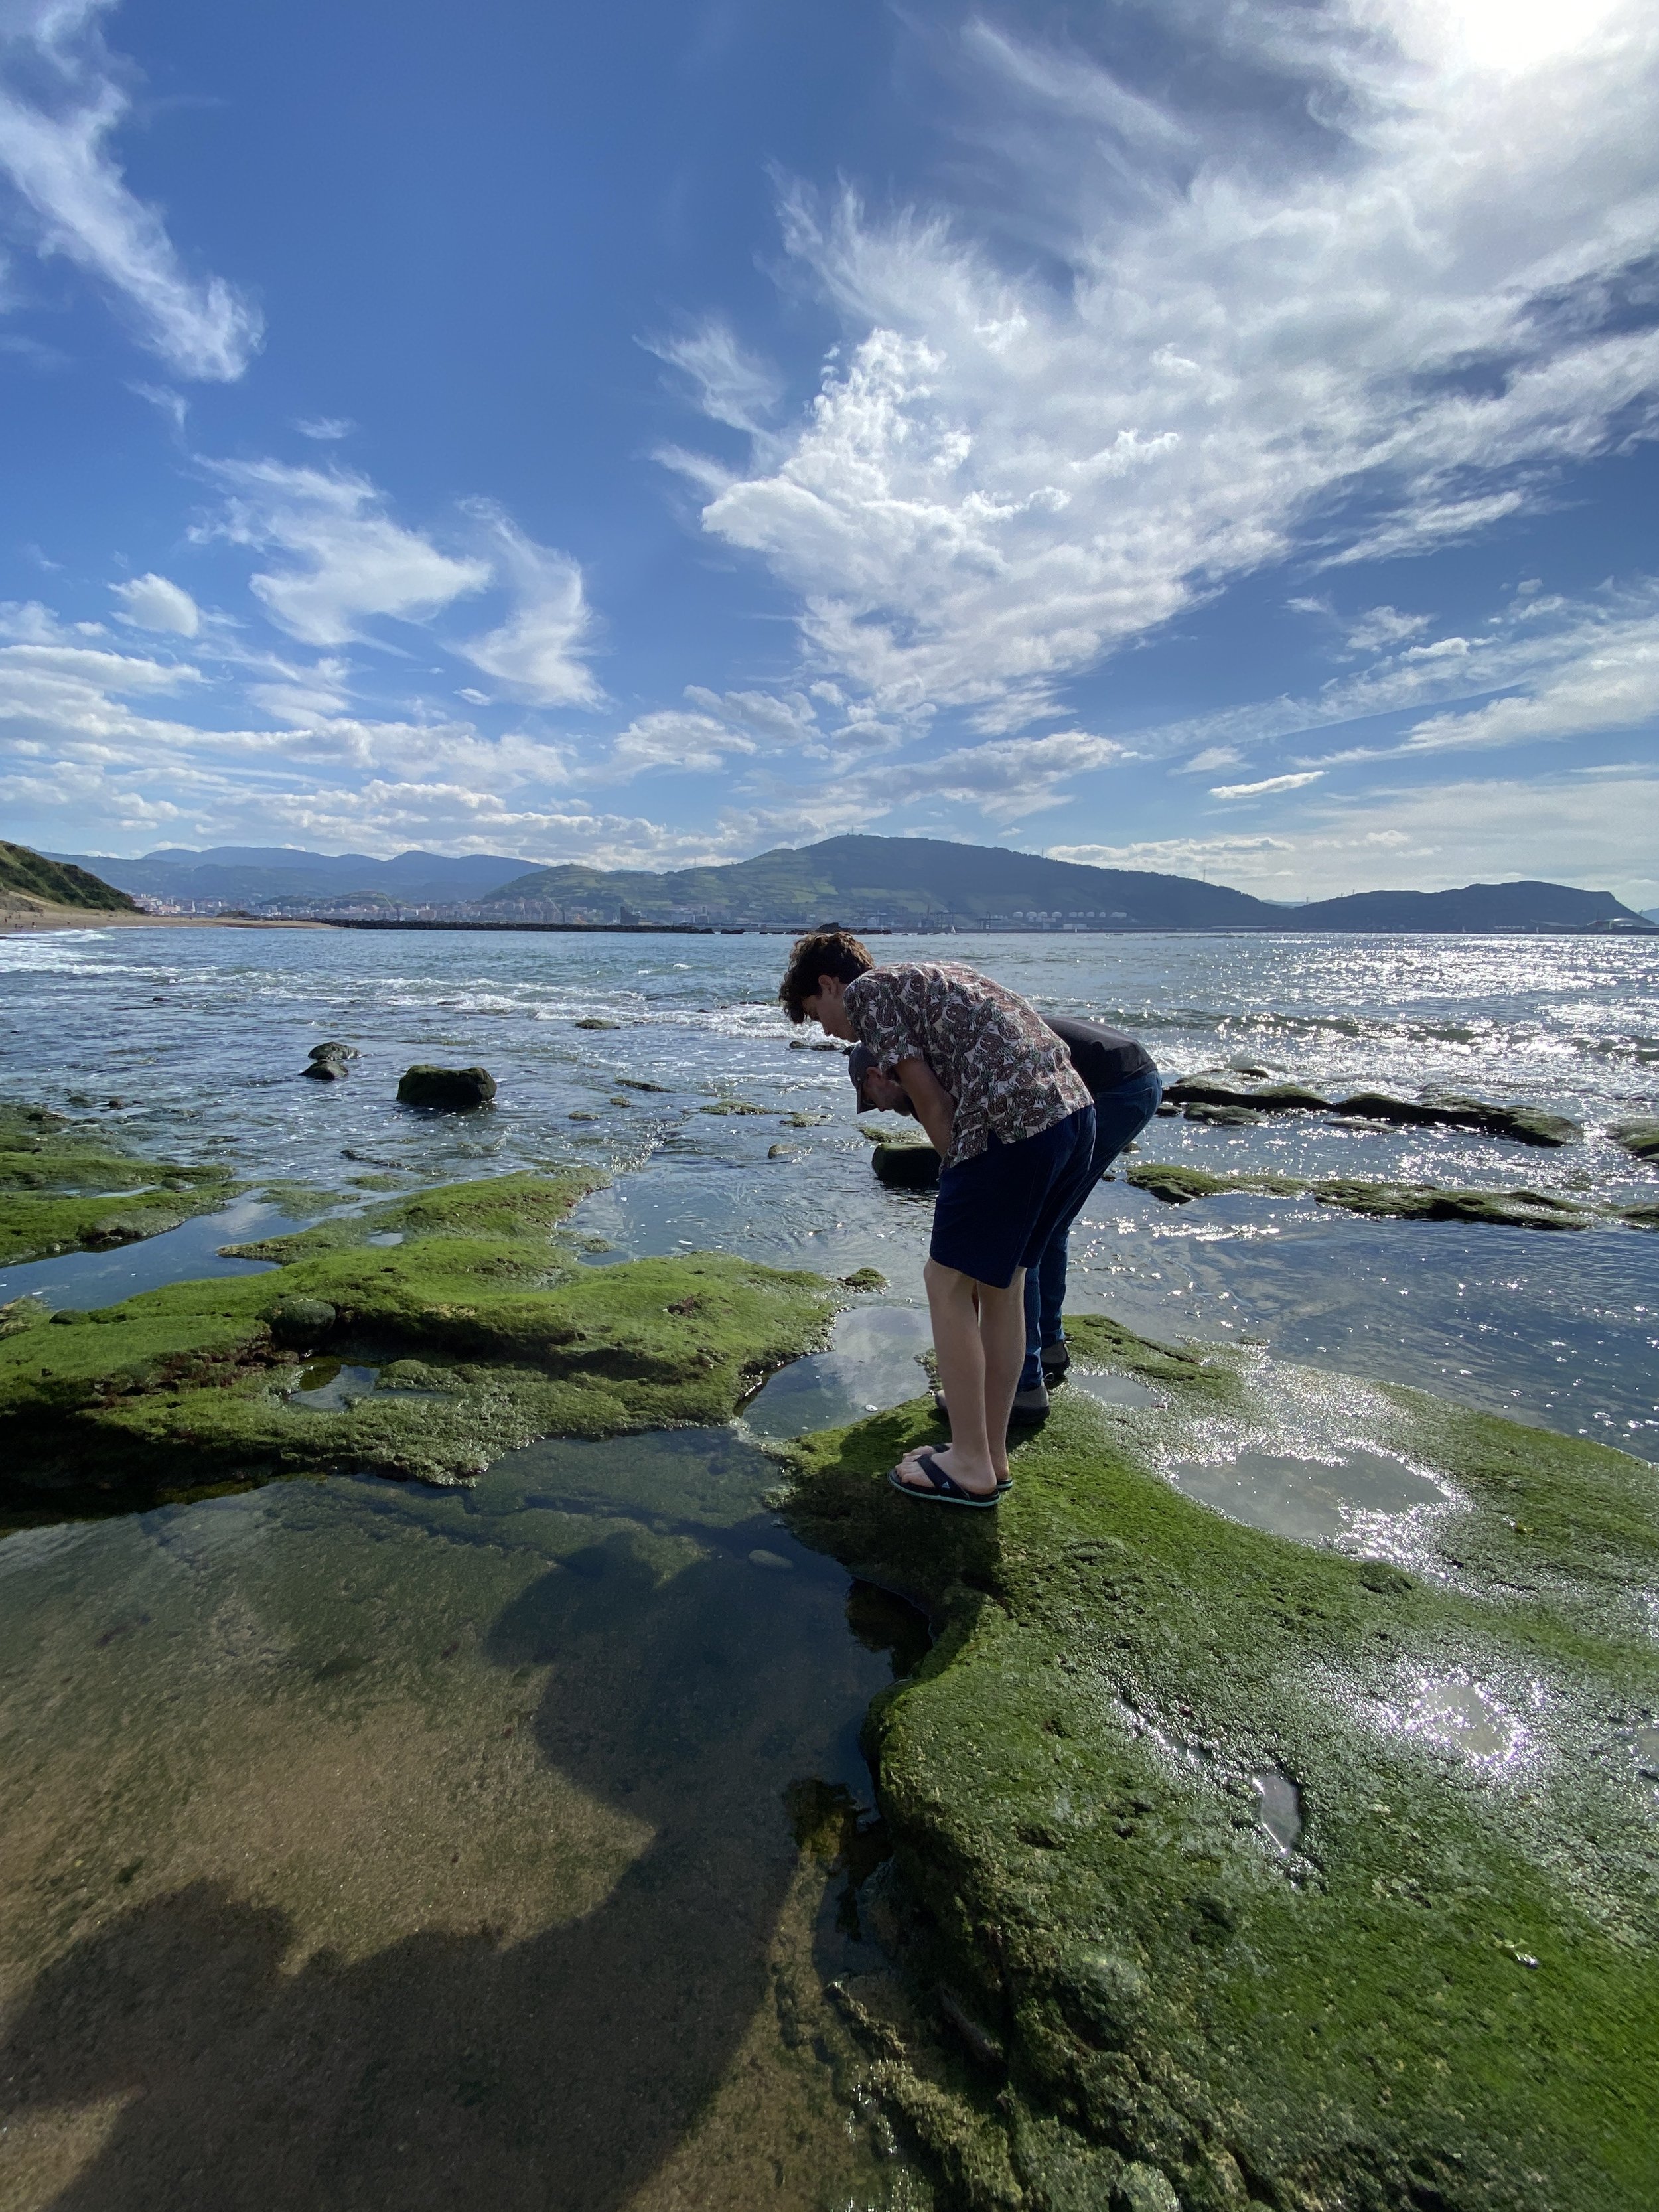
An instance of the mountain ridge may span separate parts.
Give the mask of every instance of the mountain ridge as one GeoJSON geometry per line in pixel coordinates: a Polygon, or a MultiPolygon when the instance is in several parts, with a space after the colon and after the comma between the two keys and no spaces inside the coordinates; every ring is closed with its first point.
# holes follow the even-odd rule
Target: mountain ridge
{"type": "Polygon", "coordinates": [[[441,907],[454,919],[676,922],[714,927],[799,927],[830,918],[878,929],[1004,928],[1099,932],[1231,929],[1283,933],[1334,931],[1648,931],[1654,924],[1607,893],[1541,882],[1474,884],[1436,892],[1374,890],[1290,906],[1195,878],[1144,870],[1105,869],[1000,848],[942,840],[845,835],[801,848],[779,847],[745,860],[669,871],[602,870],[571,863],[535,867],[504,855],[445,856],[412,849],[387,860],[271,847],[166,848],[133,860],[54,854],[41,862],[84,870],[125,892],[180,904],[323,914],[331,909],[374,914],[441,907]]]}

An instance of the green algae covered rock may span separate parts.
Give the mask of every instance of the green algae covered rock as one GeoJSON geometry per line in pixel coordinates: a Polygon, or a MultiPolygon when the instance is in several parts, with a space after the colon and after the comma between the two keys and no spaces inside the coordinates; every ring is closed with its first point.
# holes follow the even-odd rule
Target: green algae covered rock
{"type": "Polygon", "coordinates": [[[1582,1138],[1582,1126],[1571,1119],[1533,1106],[1512,1106],[1449,1092],[1416,1100],[1369,1090],[1334,1101],[1304,1086],[1287,1082],[1247,1084],[1224,1072],[1180,1079],[1164,1086],[1164,1103],[1200,1110],[1188,1116],[1196,1120],[1214,1118],[1210,1109],[1236,1109],[1256,1112],[1328,1111],[1354,1118],[1399,1124],[1460,1128],[1501,1137],[1535,1146],[1557,1148],[1582,1138]]]}
{"type": "Polygon", "coordinates": [[[1659,1119],[1637,1119],[1614,1125],[1610,1133],[1616,1142],[1634,1157],[1645,1161],[1659,1162],[1659,1119]]]}
{"type": "MultiPolygon", "coordinates": [[[[1447,1220],[1552,1231],[1580,1230],[1592,1225],[1596,1213],[1576,1202],[1531,1189],[1468,1189],[1340,1177],[1313,1180],[1266,1172],[1218,1176],[1175,1164],[1137,1162],[1125,1170],[1127,1182],[1167,1204],[1186,1204],[1204,1198],[1240,1192],[1271,1195],[1308,1195],[1321,1204],[1370,1217],[1417,1220],[1447,1220]]],[[[1638,1207],[1612,1217],[1640,1223],[1638,1207]]]]}
{"type": "Polygon", "coordinates": [[[878,1178],[888,1188],[912,1191],[933,1190],[937,1188],[940,1170],[940,1157],[930,1145],[884,1140],[873,1146],[871,1166],[878,1178]]]}
{"type": "Polygon", "coordinates": [[[1599,1446],[1235,1350],[1170,1351],[1088,1318],[1067,1323],[1075,1361],[1117,1368],[1151,1387],[1160,1404],[1116,1411],[1066,1388],[1046,1428],[1015,1454],[1015,1488],[994,1516],[956,1514],[896,1498],[882,1478],[902,1449],[938,1435],[925,1401],[796,1446],[784,1511],[799,1535],[928,1608],[937,1636],[927,1660],[876,1705],[866,1733],[905,1905],[872,1899],[867,1922],[897,1948],[894,1969],[848,1984],[880,2093],[934,2148],[962,2205],[1063,2212],[1135,2205],[1231,2212],[1260,2203],[1296,2212],[1647,2212],[1653,2201],[1650,2085],[1659,2058],[1658,1667],[1650,1597],[1659,1570],[1659,1480],[1650,1467],[1599,1446]],[[1394,1514],[1356,1510],[1317,1547],[1222,1516],[1182,1492],[1188,1468],[1243,1468],[1256,1452],[1334,1470],[1368,1454],[1419,1498],[1394,1514]]]}
{"type": "Polygon", "coordinates": [[[73,1121],[36,1106],[0,1103],[0,1265],[9,1265],[78,1249],[106,1250],[175,1228],[196,1214],[217,1209],[243,1188],[221,1168],[137,1158],[118,1149],[96,1122],[73,1121]]]}
{"type": "Polygon", "coordinates": [[[47,1328],[45,1309],[14,1307],[0,1343],[0,1437],[12,1495],[118,1490],[125,1498],[170,1495],[284,1474],[352,1468],[441,1482],[468,1480],[503,1450],[543,1435],[599,1437],[640,1428],[726,1421],[760,1376],[814,1344],[842,1294],[817,1277],[701,1253],[590,1270],[556,1233],[570,1206],[600,1179],[573,1173],[556,1177],[520,1175],[426,1191],[237,1251],[276,1263],[268,1273],[173,1284],[90,1314],[76,1328],[47,1328]],[[320,1351],[358,1371],[357,1391],[303,1388],[294,1355],[320,1351]]]}

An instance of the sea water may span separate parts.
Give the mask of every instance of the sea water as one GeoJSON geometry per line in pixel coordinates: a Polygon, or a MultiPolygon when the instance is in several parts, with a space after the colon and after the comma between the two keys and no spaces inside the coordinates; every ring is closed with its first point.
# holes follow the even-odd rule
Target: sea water
{"type": "MultiPolygon", "coordinates": [[[[224,930],[78,933],[0,940],[0,1089],[66,1110],[119,1097],[108,1117],[134,1144],[350,1197],[355,1177],[390,1175],[398,1187],[580,1160],[613,1176],[576,1220],[621,1257],[707,1247],[837,1274],[874,1265],[898,1304],[918,1305],[931,1203],[876,1184],[840,1054],[806,1050],[816,1028],[791,1032],[775,997],[787,941],[781,939],[224,930]],[[395,1107],[397,1076],[416,1060],[488,1066],[499,1084],[495,1109],[473,1116],[424,1115],[395,1107]],[[325,1085],[297,1079],[313,1045],[335,1038],[358,1047],[349,1080],[325,1085]]],[[[1654,1199],[1659,1178],[1607,1133],[1659,1099],[1659,957],[1650,940],[1443,937],[961,935],[878,939],[882,957],[967,960],[1053,1011],[1091,1013],[1140,1034],[1169,1079],[1205,1067],[1256,1068],[1320,1089],[1456,1090],[1571,1115],[1585,1140],[1553,1152],[1456,1130],[1336,1127],[1327,1115],[1288,1115],[1246,1130],[1161,1119],[1141,1139],[1140,1154],[1224,1174],[1255,1170],[1536,1190],[1609,1206],[1654,1199]]],[[[1416,1383],[1465,1402],[1656,1455],[1659,1437],[1659,1236],[1620,1225],[1574,1233],[1360,1219],[1308,1201],[1234,1196],[1174,1209],[1117,1180],[1099,1186],[1073,1235],[1071,1302],[1155,1334],[1263,1340],[1282,1354],[1352,1373],[1416,1383]]],[[[59,1304],[101,1304],[149,1282],[223,1266],[216,1247],[276,1224],[252,1194],[234,1213],[132,1249],[0,1270],[0,1298],[36,1289],[59,1304]]]]}
{"type": "MultiPolygon", "coordinates": [[[[15,1537],[0,1547],[0,1751],[9,1778],[0,1962],[10,2202],[21,2208],[383,2203],[623,2206],[924,2207],[929,2186],[833,2064],[823,1984],[869,1961],[854,1887],[882,1847],[856,1735],[868,1699],[925,1646],[914,1620],[798,1546],[768,1511],[766,1442],[916,1394],[929,1201],[877,1183],[841,1056],[781,1017],[781,939],[222,930],[89,931],[0,941],[0,1095],[101,1115],[136,1148],[217,1163],[253,1187],[226,1210],[141,1245],[5,1269],[0,1293],[85,1307],[229,1261],[219,1244],[436,1181],[588,1163],[611,1179],[577,1211],[591,1265],[708,1246],[836,1275],[873,1266],[887,1286],[850,1308],[830,1346],[773,1381],[732,1428],[513,1453],[468,1493],[337,1478],[15,1537]],[[488,1066],[500,1087],[488,1113],[431,1116],[396,1106],[397,1076],[415,1060],[488,1066]],[[304,1080],[310,1048],[334,1038],[358,1048],[348,1081],[304,1080]]],[[[1240,1130],[1156,1120],[1140,1156],[1194,1165],[1539,1188],[1607,1206],[1653,1196],[1654,1179],[1606,1133],[1659,1090],[1659,963],[1647,944],[1553,939],[958,937],[881,940],[883,956],[966,959],[1055,1011],[1091,1012],[1140,1033],[1168,1076],[1231,1065],[1334,1090],[1452,1088],[1573,1115],[1586,1139],[1555,1152],[1456,1132],[1341,1129],[1307,1115],[1240,1130]]],[[[1117,1178],[1098,1188],[1074,1236],[1071,1302],[1162,1337],[1260,1341],[1310,1366],[1395,1381],[1655,1455],[1659,1238],[1621,1225],[1566,1234],[1360,1219],[1299,1201],[1237,1196],[1173,1210],[1117,1178]]],[[[1291,1527],[1273,1486],[1239,1466],[1172,1477],[1218,1510],[1291,1527]]],[[[1295,1534],[1326,1541],[1345,1503],[1312,1517],[1294,1479],[1295,1534]]],[[[1110,1418],[1123,1378],[1098,1378],[1110,1418]]]]}

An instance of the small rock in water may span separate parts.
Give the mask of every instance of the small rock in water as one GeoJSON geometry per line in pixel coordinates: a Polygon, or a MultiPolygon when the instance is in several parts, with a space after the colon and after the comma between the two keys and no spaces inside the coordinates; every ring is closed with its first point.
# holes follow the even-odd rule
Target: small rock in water
{"type": "Polygon", "coordinates": [[[750,1551],[747,1556],[750,1564],[765,1570],[793,1571],[793,1563],[782,1556],[768,1549],[757,1547],[750,1551]]]}
{"type": "Polygon", "coordinates": [[[771,1159],[791,1159],[797,1157],[796,1153],[790,1146],[778,1142],[769,1148],[768,1158],[771,1159]]]}
{"type": "Polygon", "coordinates": [[[588,1030],[613,1030],[621,1029],[623,1025],[616,1020],[597,1016],[578,1018],[573,1024],[575,1028],[588,1030]]]}
{"type": "Polygon", "coordinates": [[[459,1111],[471,1110],[493,1103],[497,1089],[494,1078],[482,1066],[458,1069],[418,1063],[407,1069],[399,1082],[397,1097],[399,1103],[431,1109],[459,1111]]]}
{"type": "Polygon", "coordinates": [[[343,1042],[330,1041],[312,1048],[308,1056],[308,1064],[302,1073],[306,1077],[319,1081],[331,1082],[344,1079],[349,1073],[348,1062],[359,1057],[358,1048],[343,1042]]]}

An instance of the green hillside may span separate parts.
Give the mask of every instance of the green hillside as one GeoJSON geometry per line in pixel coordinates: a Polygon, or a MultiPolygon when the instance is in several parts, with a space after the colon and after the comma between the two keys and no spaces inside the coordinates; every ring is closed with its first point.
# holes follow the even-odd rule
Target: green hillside
{"type": "Polygon", "coordinates": [[[989,927],[1032,915],[1110,928],[1282,927],[1283,912],[1247,894],[1180,877],[1087,866],[1007,850],[928,839],[846,836],[800,849],[778,848],[744,862],[659,874],[560,866],[517,878],[487,895],[483,908],[534,902],[585,910],[587,918],[615,920],[621,905],[642,921],[707,920],[714,923],[794,925],[836,919],[868,927],[954,923],[989,927]]]}
{"type": "Polygon", "coordinates": [[[0,840],[0,903],[22,896],[63,907],[102,911],[137,911],[135,900],[79,866],[52,861],[26,847],[0,840]]]}

